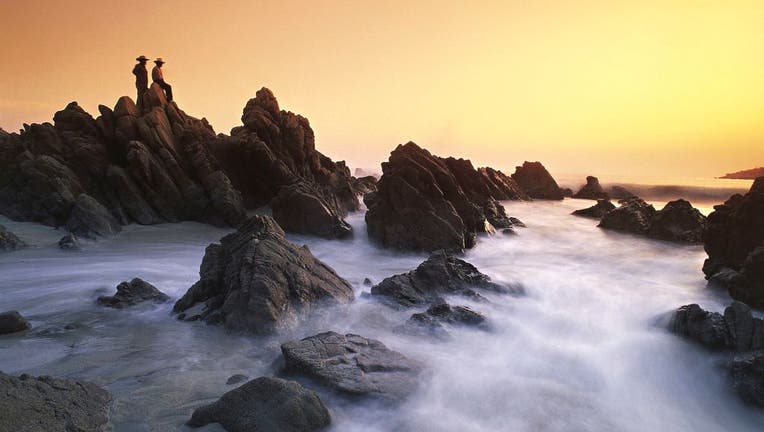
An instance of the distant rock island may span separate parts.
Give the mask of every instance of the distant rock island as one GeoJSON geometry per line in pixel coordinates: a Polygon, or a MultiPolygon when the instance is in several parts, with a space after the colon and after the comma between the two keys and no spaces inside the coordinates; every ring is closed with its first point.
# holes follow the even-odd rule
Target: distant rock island
{"type": "Polygon", "coordinates": [[[719,178],[726,179],[740,179],[753,180],[759,177],[764,176],[764,167],[759,167],[746,170],[743,170],[731,173],[728,173],[719,178]]]}

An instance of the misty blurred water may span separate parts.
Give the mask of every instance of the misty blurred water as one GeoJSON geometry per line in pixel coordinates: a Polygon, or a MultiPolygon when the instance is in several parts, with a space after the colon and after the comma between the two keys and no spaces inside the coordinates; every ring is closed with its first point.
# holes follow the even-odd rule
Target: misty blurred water
{"type": "MultiPolygon", "coordinates": [[[[228,231],[194,223],[128,227],[117,238],[85,243],[82,253],[62,252],[54,245],[62,233],[49,227],[0,220],[35,247],[0,255],[0,310],[18,309],[34,326],[25,334],[0,337],[0,370],[9,373],[43,374],[89,380],[107,388],[114,396],[111,415],[114,431],[181,431],[194,408],[214,400],[232,387],[225,384],[227,377],[240,372],[251,377],[276,374],[280,342],[325,331],[352,332],[383,341],[389,347],[426,363],[430,367],[419,392],[397,408],[351,403],[315,386],[332,411],[334,431],[762,431],[764,414],[741,403],[726,384],[719,363],[721,359],[664,331],[661,320],[665,313],[692,301],[719,312],[729,301],[726,294],[707,288],[700,269],[705,255],[701,246],[682,246],[599,230],[596,221],[569,215],[572,210],[592,205],[592,201],[568,200],[561,202],[509,202],[506,210],[529,225],[515,236],[483,237],[465,258],[498,282],[522,282],[528,294],[519,298],[490,295],[491,303],[475,303],[452,297],[451,303],[467,305],[487,315],[494,330],[451,329],[453,339],[446,343],[395,334],[391,331],[415,311],[394,311],[360,297],[366,276],[373,281],[415,268],[426,256],[385,251],[368,243],[362,212],[349,216],[357,235],[350,241],[330,241],[291,235],[291,240],[307,246],[353,284],[360,298],[350,306],[331,309],[303,324],[295,333],[266,339],[232,335],[217,327],[174,320],[170,305],[146,305],[118,311],[98,306],[95,297],[113,292],[118,282],[140,276],[176,299],[196,280],[204,248],[228,231]]],[[[208,426],[205,431],[222,430],[217,426],[208,426]]]]}

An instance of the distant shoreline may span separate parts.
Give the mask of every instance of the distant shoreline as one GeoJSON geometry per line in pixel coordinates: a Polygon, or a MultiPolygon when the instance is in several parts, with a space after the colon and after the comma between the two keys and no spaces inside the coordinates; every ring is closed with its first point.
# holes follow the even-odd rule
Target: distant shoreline
{"type": "Polygon", "coordinates": [[[717,178],[721,179],[734,179],[753,180],[759,177],[764,176],[764,166],[756,168],[729,173],[728,173],[723,176],[717,178]]]}

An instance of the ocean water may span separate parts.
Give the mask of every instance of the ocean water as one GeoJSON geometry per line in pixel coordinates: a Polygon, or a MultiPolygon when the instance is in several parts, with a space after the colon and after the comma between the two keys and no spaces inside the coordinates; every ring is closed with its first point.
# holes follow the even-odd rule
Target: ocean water
{"type": "MultiPolygon", "coordinates": [[[[695,302],[719,312],[730,302],[725,293],[707,287],[700,269],[705,255],[701,246],[683,246],[600,230],[594,220],[571,216],[570,211],[591,205],[592,201],[568,200],[561,202],[507,202],[507,211],[529,225],[513,236],[482,237],[465,258],[498,282],[521,283],[528,293],[522,297],[488,295],[490,303],[474,303],[458,297],[449,299],[452,304],[467,305],[487,316],[493,329],[488,332],[464,328],[451,328],[452,341],[440,342],[392,333],[413,311],[394,311],[361,297],[364,277],[378,282],[385,277],[410,270],[426,257],[381,250],[368,241],[361,211],[348,217],[357,234],[349,241],[327,241],[298,235],[289,238],[308,247],[354,285],[358,299],[352,305],[324,310],[290,334],[267,338],[231,335],[218,327],[177,321],[171,314],[171,304],[140,306],[120,311],[97,306],[95,297],[112,292],[120,281],[141,276],[177,300],[196,279],[204,248],[228,231],[194,223],[128,227],[118,237],[85,244],[82,253],[66,253],[54,246],[62,232],[38,225],[0,220],[35,247],[0,255],[0,310],[18,309],[34,326],[25,334],[0,337],[0,370],[9,373],[44,374],[90,380],[108,389],[114,396],[111,413],[113,431],[163,431],[190,430],[183,425],[195,407],[215,400],[232,387],[225,384],[227,377],[240,372],[251,377],[277,374],[280,342],[329,330],[355,333],[383,341],[389,347],[427,364],[419,391],[397,408],[352,402],[314,386],[332,411],[334,431],[761,431],[764,427],[764,412],[741,403],[726,384],[720,363],[723,359],[666,332],[665,314],[682,305],[695,302]]],[[[196,430],[221,431],[218,425],[196,430]]]]}

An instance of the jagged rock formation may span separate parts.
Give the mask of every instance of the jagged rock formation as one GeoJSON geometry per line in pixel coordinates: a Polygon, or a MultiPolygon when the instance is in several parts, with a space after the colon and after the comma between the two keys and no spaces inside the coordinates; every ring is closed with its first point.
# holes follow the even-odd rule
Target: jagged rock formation
{"type": "Polygon", "coordinates": [[[337,213],[337,209],[324,199],[322,194],[315,186],[302,181],[281,188],[279,194],[271,200],[271,206],[273,217],[284,230],[297,233],[311,234],[326,238],[344,238],[352,235],[352,227],[342,219],[341,215],[337,213]]]}
{"type": "Polygon", "coordinates": [[[764,177],[759,177],[745,196],[735,195],[721,205],[714,206],[715,211],[709,215],[707,222],[708,226],[703,238],[704,244],[708,257],[703,266],[703,271],[707,278],[725,287],[733,298],[758,308],[764,307],[764,177]]]}
{"type": "Polygon", "coordinates": [[[107,391],[91,383],[44,376],[35,377],[24,374],[17,378],[0,372],[0,430],[20,432],[67,431],[83,431],[104,432],[111,429],[108,425],[108,407],[111,397],[107,391]]]}
{"type": "Polygon", "coordinates": [[[647,233],[652,218],[656,211],[653,206],[638,198],[634,197],[629,199],[619,201],[620,205],[619,207],[605,214],[598,226],[603,228],[643,235],[647,233]]]}
{"type": "Polygon", "coordinates": [[[292,341],[282,344],[281,348],[285,363],[286,373],[301,375],[314,379],[330,388],[347,395],[372,397],[391,402],[400,401],[415,391],[418,384],[418,376],[424,369],[422,364],[386,347],[382,342],[351,334],[343,335],[333,332],[325,332],[297,341],[292,341]]]}
{"type": "Polygon", "coordinates": [[[592,218],[597,219],[601,219],[609,212],[615,209],[616,206],[606,199],[599,199],[597,204],[591,207],[584,209],[575,210],[572,214],[574,215],[592,218]]]}
{"type": "Polygon", "coordinates": [[[407,307],[439,301],[441,295],[452,294],[461,294],[470,297],[480,296],[473,290],[477,289],[500,293],[521,294],[523,289],[516,287],[508,287],[493,282],[470,263],[444,253],[436,253],[431,256],[414,270],[407,273],[395,275],[385,279],[371,288],[371,295],[376,296],[402,306],[407,307]]]}
{"type": "Polygon", "coordinates": [[[706,227],[706,218],[686,200],[681,199],[667,203],[664,208],[654,213],[647,231],[648,237],[671,241],[691,243],[698,243],[702,241],[702,237],[706,227]]]}
{"type": "Polygon", "coordinates": [[[539,199],[558,200],[562,200],[564,196],[563,192],[551,175],[540,162],[531,162],[525,161],[522,166],[516,167],[516,171],[512,175],[512,179],[532,198],[539,199]]]}
{"type": "Polygon", "coordinates": [[[603,188],[600,184],[598,178],[593,176],[586,176],[586,184],[580,188],[580,190],[573,195],[572,198],[599,200],[604,199],[606,200],[610,198],[607,192],[603,188]]]}
{"type": "Polygon", "coordinates": [[[187,424],[192,427],[200,427],[212,423],[218,423],[229,432],[306,432],[322,430],[331,423],[331,418],[328,410],[316,393],[303,387],[299,383],[276,378],[260,377],[224,394],[219,400],[209,405],[196,409],[187,424]]]}
{"type": "Polygon", "coordinates": [[[120,283],[117,287],[117,293],[112,296],[102,296],[97,299],[98,303],[105,306],[115,308],[122,308],[132,306],[143,302],[150,301],[157,303],[169,301],[169,297],[158,289],[153,285],[139,278],[135,278],[128,282],[126,281],[120,283]]]}
{"type": "Polygon", "coordinates": [[[352,177],[352,181],[353,189],[356,194],[364,195],[371,192],[375,192],[377,189],[377,178],[373,176],[369,175],[370,176],[356,177],[352,177]]]}
{"type": "Polygon", "coordinates": [[[323,302],[334,304],[351,302],[354,298],[353,289],[349,282],[337,275],[332,268],[315,258],[306,247],[300,247],[286,240],[283,231],[270,216],[256,216],[240,226],[237,231],[222,238],[219,243],[208,246],[200,268],[200,278],[174,306],[174,311],[181,314],[179,318],[190,320],[201,319],[209,323],[221,324],[230,330],[263,334],[294,327],[300,317],[308,313],[323,302]]]}
{"type": "Polygon", "coordinates": [[[0,224],[0,252],[17,250],[26,247],[26,243],[19,239],[15,234],[11,232],[4,226],[0,224]]]}
{"type": "Polygon", "coordinates": [[[474,246],[476,232],[492,232],[492,227],[503,228],[511,226],[502,206],[496,200],[495,193],[502,199],[509,196],[518,196],[517,187],[507,176],[501,177],[500,172],[484,170],[485,174],[473,168],[470,161],[462,159],[444,159],[433,155],[412,142],[396,147],[388,161],[382,164],[383,174],[377,185],[378,191],[365,195],[364,201],[368,208],[366,215],[367,229],[370,238],[384,246],[396,249],[430,251],[442,249],[462,249],[474,246]]]}
{"type": "Polygon", "coordinates": [[[0,313],[0,335],[20,332],[31,328],[29,322],[16,310],[0,313]]]}

